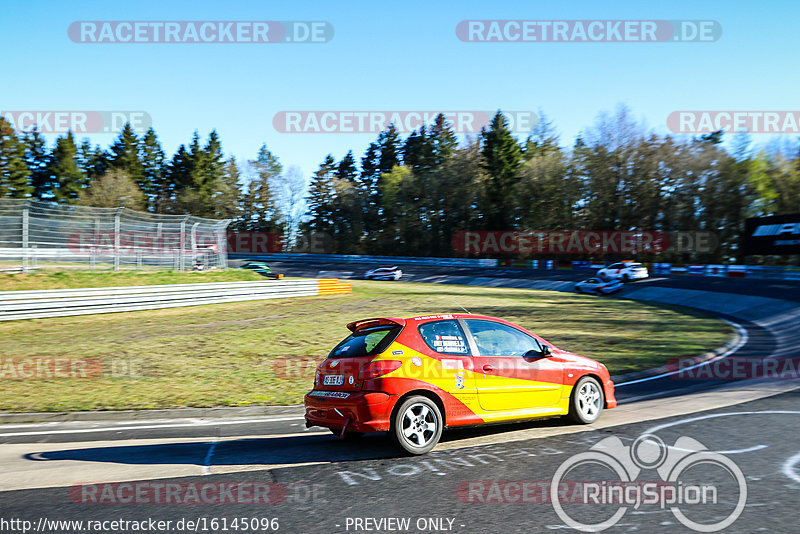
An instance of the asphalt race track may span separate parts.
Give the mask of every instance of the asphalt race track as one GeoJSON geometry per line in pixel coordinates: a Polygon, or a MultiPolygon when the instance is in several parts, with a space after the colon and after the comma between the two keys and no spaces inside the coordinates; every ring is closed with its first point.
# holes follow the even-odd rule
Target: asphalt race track
{"type": "MultiPolygon", "coordinates": [[[[162,521],[163,532],[269,532],[278,527],[280,532],[447,532],[470,533],[571,531],[563,517],[591,525],[617,516],[609,532],[692,532],[687,521],[710,524],[734,517],[724,532],[796,532],[800,497],[800,396],[798,380],[684,380],[664,372],[618,381],[619,408],[604,413],[596,424],[580,428],[557,420],[450,431],[432,453],[418,458],[399,457],[381,435],[369,435],[357,441],[341,441],[318,428],[304,429],[302,412],[292,408],[268,415],[237,414],[227,418],[161,419],[58,422],[31,424],[11,423],[0,426],[0,517],[21,520],[15,524],[0,524],[0,532],[21,532],[22,524],[40,532],[122,532],[111,520],[162,521]],[[567,483],[559,515],[549,498],[553,477],[576,455],[605,450],[616,458],[628,458],[642,469],[628,479],[666,484],[637,437],[653,433],[666,445],[656,447],[667,459],[694,452],[707,460],[692,477],[678,479],[688,486],[712,482],[720,497],[715,504],[682,503],[629,505],[577,503],[567,483]],[[107,520],[106,525],[57,525],[54,520],[107,520]],[[618,438],[624,452],[607,438],[618,438]],[[714,463],[722,455],[728,463],[714,463]],[[173,493],[166,503],[168,485],[173,493]]],[[[715,357],[785,358],[796,357],[800,323],[792,313],[800,299],[800,282],[688,277],[656,277],[627,285],[619,297],[684,296],[706,290],[721,295],[721,315],[738,325],[739,337],[715,357]],[[726,304],[726,294],[744,296],[741,305],[726,304]],[[760,313],[778,307],[773,320],[760,320],[760,313]]],[[[583,274],[567,271],[530,271],[519,269],[471,269],[401,266],[409,281],[566,289],[583,274]]],[[[291,276],[331,276],[359,278],[374,265],[272,263],[273,269],[291,276]]],[[[607,480],[609,467],[582,466],[561,481],[607,480]]]]}

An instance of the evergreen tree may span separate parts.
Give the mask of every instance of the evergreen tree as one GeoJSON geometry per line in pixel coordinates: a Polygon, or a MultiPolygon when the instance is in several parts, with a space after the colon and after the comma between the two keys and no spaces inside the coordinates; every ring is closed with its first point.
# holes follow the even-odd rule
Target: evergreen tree
{"type": "Polygon", "coordinates": [[[123,127],[118,137],[111,146],[110,150],[109,167],[115,169],[120,169],[124,171],[126,175],[136,183],[140,190],[147,192],[152,190],[152,184],[145,182],[144,168],[140,156],[140,142],[130,123],[126,123],[123,127]]]}
{"type": "Polygon", "coordinates": [[[441,165],[454,153],[458,146],[458,141],[450,123],[446,119],[445,114],[439,113],[434,120],[434,124],[429,127],[428,137],[431,147],[432,165],[437,166],[441,165]]]}
{"type": "Polygon", "coordinates": [[[335,160],[329,153],[313,175],[309,189],[308,202],[311,218],[307,226],[312,230],[329,234],[333,231],[334,222],[335,198],[334,176],[335,160]]]}
{"type": "Polygon", "coordinates": [[[381,173],[391,172],[393,168],[401,162],[401,158],[402,142],[398,133],[394,125],[390,123],[386,130],[382,131],[378,136],[377,143],[380,154],[378,161],[378,171],[381,173]]]}
{"type": "Polygon", "coordinates": [[[150,128],[145,134],[142,140],[141,147],[141,156],[143,175],[142,186],[144,187],[143,192],[150,208],[154,211],[159,212],[159,199],[163,198],[163,193],[169,189],[165,179],[165,155],[154,129],[150,128]]]}
{"type": "Polygon", "coordinates": [[[55,186],[54,195],[56,202],[75,203],[80,198],[80,194],[87,185],[87,181],[79,166],[78,150],[72,132],[68,132],[66,135],[58,137],[49,162],[48,171],[55,186]]]}
{"type": "Polygon", "coordinates": [[[25,144],[17,135],[10,123],[0,116],[0,198],[28,198],[34,190],[30,183],[31,171],[26,164],[25,157],[25,144]]]}
{"type": "Polygon", "coordinates": [[[177,213],[179,209],[177,202],[177,198],[180,192],[191,186],[194,165],[191,157],[184,144],[181,144],[178,149],[165,169],[165,177],[162,185],[159,189],[158,197],[155,203],[157,213],[177,213]]]}
{"type": "Polygon", "coordinates": [[[51,180],[48,168],[50,155],[47,148],[45,139],[38,130],[38,127],[34,127],[31,131],[27,132],[24,137],[25,149],[25,158],[26,164],[30,172],[30,181],[33,188],[32,196],[36,198],[46,200],[52,198],[53,194],[54,185],[51,180]]]}
{"type": "Polygon", "coordinates": [[[89,182],[90,182],[105,175],[109,168],[109,155],[99,145],[92,148],[88,139],[84,139],[79,149],[79,160],[81,170],[89,182]]]}
{"type": "Polygon", "coordinates": [[[349,151],[336,167],[334,174],[335,178],[334,185],[335,194],[334,213],[334,232],[333,239],[335,249],[345,253],[356,253],[360,251],[363,228],[363,199],[358,180],[358,173],[352,151],[349,151]]]}
{"type": "Polygon", "coordinates": [[[213,218],[236,219],[241,216],[241,193],[239,187],[240,171],[235,158],[231,156],[224,162],[221,176],[218,182],[215,194],[213,198],[213,218]]]}
{"type": "Polygon", "coordinates": [[[512,227],[515,218],[509,202],[512,189],[519,179],[519,170],[522,161],[520,146],[509,130],[507,121],[499,110],[493,119],[489,130],[481,129],[483,166],[487,174],[486,195],[487,204],[485,208],[487,229],[494,230],[504,230],[512,227]]]}

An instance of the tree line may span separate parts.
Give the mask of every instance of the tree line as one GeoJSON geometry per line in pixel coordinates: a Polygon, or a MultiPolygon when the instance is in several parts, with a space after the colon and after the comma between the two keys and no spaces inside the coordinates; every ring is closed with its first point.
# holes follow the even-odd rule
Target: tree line
{"type": "Polygon", "coordinates": [[[277,157],[263,144],[255,158],[241,163],[224,155],[218,134],[213,130],[203,142],[197,134],[167,159],[153,128],[140,137],[127,124],[107,150],[84,141],[79,144],[71,133],[58,137],[50,150],[37,129],[19,134],[0,116],[0,197],[32,198],[100,206],[125,206],[161,213],[190,213],[197,216],[234,219],[233,229],[285,232],[290,238],[300,231],[323,232],[331,236],[334,253],[427,256],[454,256],[450,240],[461,230],[602,230],[711,231],[721,244],[712,255],[701,258],[675,257],[670,260],[741,261],[742,232],[747,216],[800,212],[800,154],[795,150],[755,150],[746,134],[737,134],[726,149],[721,131],[690,138],[650,133],[622,106],[613,113],[602,114],[567,147],[563,146],[552,123],[544,115],[526,139],[516,139],[501,111],[479,134],[460,141],[443,115],[403,138],[391,123],[358,160],[351,150],[339,161],[329,154],[308,180],[295,166],[285,169],[277,157]]]}

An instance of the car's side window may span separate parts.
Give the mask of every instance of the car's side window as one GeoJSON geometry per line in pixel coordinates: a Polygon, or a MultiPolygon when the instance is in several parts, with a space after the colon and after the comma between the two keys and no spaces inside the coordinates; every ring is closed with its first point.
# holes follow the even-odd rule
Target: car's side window
{"type": "Polygon", "coordinates": [[[444,320],[429,322],[420,325],[418,329],[421,336],[425,343],[434,351],[441,354],[460,355],[470,355],[470,351],[465,334],[458,323],[454,320],[444,320]]]}
{"type": "Polygon", "coordinates": [[[618,269],[622,267],[622,265],[618,263],[616,263],[609,266],[608,269],[618,269]]]}
{"type": "Polygon", "coordinates": [[[491,321],[475,319],[466,319],[466,323],[475,341],[481,356],[522,356],[530,350],[540,351],[542,348],[538,340],[514,328],[501,323],[491,321]]]}

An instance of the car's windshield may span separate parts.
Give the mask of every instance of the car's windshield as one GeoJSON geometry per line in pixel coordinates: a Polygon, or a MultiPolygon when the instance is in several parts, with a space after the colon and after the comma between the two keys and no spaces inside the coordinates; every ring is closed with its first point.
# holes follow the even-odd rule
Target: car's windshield
{"type": "Polygon", "coordinates": [[[376,327],[360,329],[349,336],[341,342],[329,353],[328,358],[343,358],[369,356],[375,355],[383,351],[397,336],[402,328],[398,325],[385,325],[376,327]]]}

